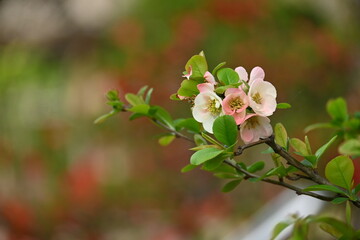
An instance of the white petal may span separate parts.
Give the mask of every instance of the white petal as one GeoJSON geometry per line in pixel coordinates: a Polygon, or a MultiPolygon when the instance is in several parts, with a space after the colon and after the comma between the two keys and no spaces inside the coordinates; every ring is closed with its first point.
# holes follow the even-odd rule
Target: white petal
{"type": "Polygon", "coordinates": [[[212,129],[214,121],[215,121],[216,117],[212,116],[208,118],[207,117],[206,121],[203,122],[203,126],[206,131],[212,134],[213,133],[213,129],[212,129]]]}
{"type": "Polygon", "coordinates": [[[259,68],[258,66],[253,68],[250,74],[250,78],[249,82],[250,86],[254,80],[257,79],[262,79],[262,81],[265,77],[265,73],[264,71],[260,66],[259,68]]]}
{"type": "Polygon", "coordinates": [[[248,74],[246,70],[242,67],[241,66],[236,68],[235,69],[235,70],[238,74],[240,78],[240,80],[242,80],[246,82],[248,81],[248,74]]]}
{"type": "Polygon", "coordinates": [[[206,109],[204,109],[200,106],[194,106],[193,110],[192,111],[193,116],[195,120],[199,122],[203,122],[208,119],[209,115],[211,115],[211,113],[206,109]]]}

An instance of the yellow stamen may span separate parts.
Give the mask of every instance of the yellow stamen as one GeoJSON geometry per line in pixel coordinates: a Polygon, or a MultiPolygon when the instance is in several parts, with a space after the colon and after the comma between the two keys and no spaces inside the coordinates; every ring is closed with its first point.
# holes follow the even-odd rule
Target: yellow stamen
{"type": "Polygon", "coordinates": [[[253,96],[252,94],[252,99],[255,103],[260,104],[261,104],[262,100],[262,98],[258,92],[256,92],[253,96]]]}

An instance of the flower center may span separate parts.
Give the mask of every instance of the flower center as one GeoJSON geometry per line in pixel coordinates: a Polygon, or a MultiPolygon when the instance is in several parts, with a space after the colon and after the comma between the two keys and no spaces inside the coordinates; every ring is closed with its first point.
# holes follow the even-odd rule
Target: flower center
{"type": "Polygon", "coordinates": [[[210,100],[209,100],[208,104],[208,108],[207,108],[209,112],[210,112],[214,115],[218,115],[221,111],[221,105],[215,100],[217,99],[212,99],[210,100]]]}
{"type": "Polygon", "coordinates": [[[259,123],[256,117],[251,117],[253,118],[249,118],[247,121],[247,124],[246,125],[247,129],[252,129],[256,127],[258,124],[259,126],[259,123]]]}
{"type": "Polygon", "coordinates": [[[253,95],[252,94],[252,99],[255,103],[260,104],[261,104],[262,100],[262,99],[261,95],[257,92],[253,95]]]}
{"type": "Polygon", "coordinates": [[[233,110],[237,110],[242,108],[244,105],[244,104],[240,98],[233,98],[229,104],[231,109],[233,110]]]}

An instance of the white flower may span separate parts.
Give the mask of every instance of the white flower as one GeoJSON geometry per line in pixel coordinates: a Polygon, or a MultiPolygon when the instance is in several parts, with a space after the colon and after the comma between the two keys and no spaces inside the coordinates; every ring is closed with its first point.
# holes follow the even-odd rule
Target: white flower
{"type": "Polygon", "coordinates": [[[277,105],[276,101],[277,93],[275,88],[271,83],[258,78],[254,80],[250,86],[248,94],[249,100],[249,105],[257,115],[262,116],[268,116],[272,115],[275,110],[277,105]]]}
{"type": "Polygon", "coordinates": [[[194,106],[192,112],[194,119],[199,122],[202,123],[205,130],[210,133],[213,133],[212,127],[214,122],[216,118],[224,114],[222,107],[222,100],[214,91],[214,86],[210,83],[205,83],[197,85],[200,92],[196,97],[194,101],[194,106]]]}
{"type": "Polygon", "coordinates": [[[248,78],[248,74],[246,70],[242,67],[241,66],[236,68],[235,69],[235,70],[238,74],[240,78],[240,80],[247,82],[250,86],[252,84],[254,80],[259,79],[260,79],[264,80],[265,76],[265,74],[264,70],[260,67],[254,67],[251,71],[250,75],[250,79],[249,79],[248,78]],[[249,81],[248,83],[248,79],[249,81]]]}

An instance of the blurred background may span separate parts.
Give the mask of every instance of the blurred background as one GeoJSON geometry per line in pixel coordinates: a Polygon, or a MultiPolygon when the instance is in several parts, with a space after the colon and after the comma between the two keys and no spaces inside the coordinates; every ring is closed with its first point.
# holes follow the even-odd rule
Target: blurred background
{"type": "MultiPolygon", "coordinates": [[[[284,123],[291,137],[303,138],[303,128],[312,123],[328,121],[324,105],[329,98],[341,96],[347,99],[351,113],[360,109],[360,1],[354,0],[198,0],[0,0],[0,239],[103,240],[133,239],[160,240],[197,239],[221,239],[249,219],[258,209],[277,195],[283,189],[265,184],[244,182],[233,193],[225,194],[220,191],[225,181],[214,178],[210,173],[197,170],[184,174],[179,170],[188,163],[190,145],[180,139],[165,148],[158,145],[155,135],[163,132],[141,118],[129,123],[127,114],[122,114],[99,125],[92,124],[95,118],[111,109],[106,105],[105,92],[115,88],[122,95],[127,92],[135,92],[143,85],[154,87],[153,103],[163,105],[176,117],[191,117],[189,106],[185,103],[169,101],[169,96],[178,89],[185,63],[191,56],[204,50],[211,69],[224,60],[231,69],[241,65],[250,70],[255,66],[262,66],[266,73],[266,80],[272,82],[278,90],[278,102],[289,102],[293,109],[279,111],[271,118],[273,123],[280,121],[284,123]]],[[[311,143],[317,147],[323,144],[331,134],[327,130],[309,134],[311,143]]],[[[250,164],[265,147],[260,147],[249,151],[241,159],[250,164]]]]}

